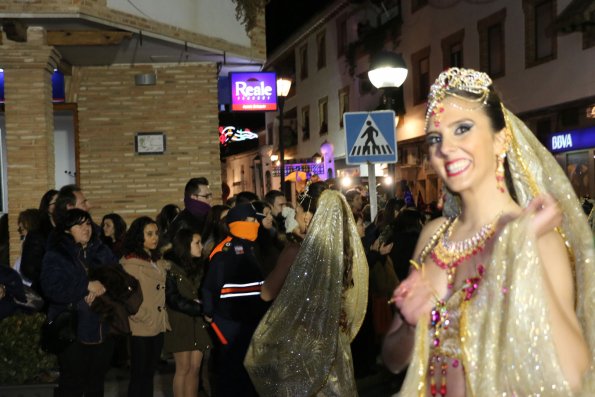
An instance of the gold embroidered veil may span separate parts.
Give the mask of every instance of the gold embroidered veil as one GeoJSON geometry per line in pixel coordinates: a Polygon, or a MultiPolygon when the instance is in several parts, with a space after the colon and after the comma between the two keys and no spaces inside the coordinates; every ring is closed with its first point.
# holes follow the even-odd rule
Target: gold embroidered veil
{"type": "MultiPolygon", "coordinates": [[[[534,240],[528,238],[526,217],[522,217],[506,225],[499,237],[481,285],[474,299],[464,304],[461,317],[461,340],[468,396],[573,396],[559,365],[551,333],[551,325],[543,286],[546,282],[534,240]]],[[[547,192],[555,198],[563,214],[563,219],[559,231],[566,244],[574,269],[576,312],[589,349],[591,365],[584,378],[580,396],[595,396],[595,259],[592,233],[580,204],[568,179],[555,159],[521,120],[502,106],[511,140],[507,155],[510,170],[519,205],[524,208],[537,195],[547,192]]],[[[425,385],[429,351],[428,317],[421,319],[417,326],[415,351],[401,396],[426,396],[425,385]]],[[[460,212],[458,198],[447,192],[445,203],[445,216],[454,216],[460,212]]]]}
{"type": "Polygon", "coordinates": [[[323,192],[318,202],[318,208],[312,220],[311,225],[288,275],[282,290],[260,323],[253,336],[244,364],[259,394],[263,396],[271,396],[356,395],[349,343],[356,336],[364,317],[367,303],[368,269],[365,255],[350,208],[342,194],[331,189],[323,192]],[[352,270],[353,286],[345,290],[343,286],[344,260],[344,239],[348,239],[352,248],[352,270]],[[347,328],[343,331],[339,325],[346,320],[347,328]]]}

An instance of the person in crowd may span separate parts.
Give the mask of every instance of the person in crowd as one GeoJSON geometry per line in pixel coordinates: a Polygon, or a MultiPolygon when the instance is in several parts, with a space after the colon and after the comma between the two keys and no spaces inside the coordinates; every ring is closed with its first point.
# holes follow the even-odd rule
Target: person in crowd
{"type": "Polygon", "coordinates": [[[9,259],[9,237],[8,218],[8,214],[0,214],[0,265],[10,266],[9,259]]]}
{"type": "Polygon", "coordinates": [[[169,239],[169,229],[171,224],[175,218],[179,215],[181,211],[177,204],[167,204],[162,207],[159,213],[156,218],[156,221],[159,229],[160,235],[159,242],[160,240],[160,246],[162,249],[168,246],[170,242],[169,239]]]}
{"type": "MultiPolygon", "coordinates": [[[[55,201],[55,205],[53,215],[54,222],[57,224],[62,216],[70,209],[77,208],[87,212],[91,209],[91,205],[80,187],[76,185],[65,185],[59,190],[58,195],[55,201]]],[[[98,236],[101,231],[98,230],[95,232],[98,236]]],[[[97,225],[93,225],[93,227],[98,229],[97,225]]]]}
{"type": "Polygon", "coordinates": [[[106,215],[102,218],[101,227],[101,239],[112,251],[116,257],[120,258],[123,253],[123,244],[127,226],[125,220],[119,215],[115,213],[111,213],[106,215]]]}
{"type": "Polygon", "coordinates": [[[76,311],[77,325],[77,339],[58,355],[58,361],[60,374],[56,396],[103,396],[105,375],[108,369],[113,349],[113,340],[108,335],[108,324],[102,321],[100,315],[90,310],[90,306],[97,297],[103,295],[107,289],[98,281],[90,281],[88,275],[90,269],[106,266],[112,266],[117,263],[117,259],[107,247],[101,243],[92,226],[93,222],[89,212],[76,208],[64,212],[57,223],[54,231],[48,239],[48,247],[43,259],[40,282],[45,297],[49,302],[48,317],[50,321],[70,306],[76,311]]]}
{"type": "Polygon", "coordinates": [[[144,216],[134,220],[126,234],[124,241],[124,255],[121,261],[124,270],[139,280],[143,296],[143,301],[137,313],[129,317],[129,322],[131,331],[130,344],[131,375],[128,390],[128,397],[141,397],[153,395],[153,378],[159,362],[164,340],[164,334],[170,327],[165,302],[165,291],[166,273],[169,268],[169,262],[162,260],[158,249],[159,239],[158,227],[155,221],[149,217],[144,216]]]}
{"type": "Polygon", "coordinates": [[[259,197],[254,193],[250,191],[242,191],[236,195],[236,198],[235,205],[241,204],[252,203],[259,200],[259,197]]]}
{"type": "Polygon", "coordinates": [[[271,190],[265,195],[265,199],[271,206],[272,211],[272,215],[274,219],[274,226],[276,231],[282,236],[284,235],[286,231],[284,226],[285,224],[285,220],[283,216],[283,210],[287,205],[287,201],[285,195],[281,191],[277,190],[271,190]]]}
{"type": "Polygon", "coordinates": [[[55,226],[53,215],[55,208],[58,195],[58,191],[54,189],[49,189],[41,198],[39,206],[39,210],[41,213],[42,220],[41,221],[41,229],[46,238],[55,226]]]}
{"type": "Polygon", "coordinates": [[[17,222],[18,226],[18,231],[22,242],[21,247],[21,255],[16,264],[15,268],[21,275],[26,283],[31,286],[36,291],[40,291],[39,280],[43,257],[47,240],[47,236],[41,231],[42,213],[37,209],[27,209],[19,213],[17,222]]]}
{"type": "Polygon", "coordinates": [[[279,255],[283,248],[284,244],[279,240],[278,235],[274,229],[274,222],[271,207],[269,203],[265,201],[256,201],[252,203],[257,213],[257,219],[260,225],[258,231],[258,235],[255,246],[255,254],[258,259],[258,263],[262,266],[261,270],[266,279],[278,262],[279,255]]]}
{"type": "Polygon", "coordinates": [[[595,349],[595,322],[592,309],[595,303],[595,258],[592,238],[572,186],[554,158],[520,119],[507,109],[496,94],[488,74],[468,69],[450,68],[440,74],[430,90],[427,109],[426,134],[431,164],[445,185],[444,216],[428,223],[421,233],[414,255],[417,269],[394,291],[393,299],[399,311],[384,342],[384,361],[394,372],[409,364],[401,395],[448,396],[475,395],[556,396],[595,395],[595,374],[593,364],[595,349]]]}
{"type": "Polygon", "coordinates": [[[392,230],[392,241],[394,244],[390,254],[395,273],[398,279],[402,281],[407,277],[410,271],[410,260],[413,256],[416,245],[423,227],[423,216],[415,207],[410,207],[402,210],[388,227],[392,230]]]}
{"type": "Polygon", "coordinates": [[[239,204],[229,210],[226,219],[231,234],[219,244],[211,253],[209,266],[202,288],[203,305],[204,313],[218,337],[220,344],[217,355],[216,374],[215,384],[218,396],[257,396],[256,392],[243,365],[244,357],[254,331],[268,306],[260,297],[260,290],[264,280],[260,265],[254,253],[254,243],[257,238],[259,225],[256,212],[251,204],[239,204]]]}
{"type": "Polygon", "coordinates": [[[218,244],[228,235],[228,229],[225,222],[225,218],[230,208],[226,205],[214,205],[208,213],[203,235],[203,256],[207,259],[214,247],[218,244]]]}
{"type": "Polygon", "coordinates": [[[260,395],[265,396],[305,396],[320,395],[355,396],[357,392],[351,359],[350,344],[363,321],[367,298],[367,266],[364,252],[349,205],[341,193],[331,190],[325,190],[318,200],[305,200],[298,208],[298,219],[303,218],[308,230],[282,288],[256,330],[245,360],[245,365],[260,395]],[[312,207],[316,208],[313,217],[309,215],[312,207]],[[303,208],[304,203],[309,203],[310,207],[303,208]]]}
{"type": "Polygon", "coordinates": [[[16,302],[25,302],[26,298],[23,284],[20,275],[8,265],[0,264],[0,321],[14,314],[19,311],[19,304],[16,302]]]}
{"type": "Polygon", "coordinates": [[[353,213],[356,214],[361,212],[364,206],[363,197],[362,193],[357,189],[354,188],[349,190],[345,193],[345,197],[353,213]]]}
{"type": "Polygon", "coordinates": [[[213,195],[210,189],[208,180],[202,176],[197,178],[191,178],[187,183],[184,190],[184,203],[185,207],[171,223],[168,232],[168,239],[171,241],[179,229],[190,229],[195,231],[199,234],[203,232],[207,215],[211,207],[213,195]]]}
{"type": "Polygon", "coordinates": [[[212,347],[212,343],[207,330],[207,324],[202,317],[202,307],[199,294],[200,285],[205,272],[204,263],[201,258],[202,252],[201,235],[187,229],[182,229],[174,236],[171,249],[164,254],[164,258],[171,263],[171,269],[167,272],[166,287],[166,295],[167,311],[172,331],[165,334],[165,351],[173,354],[175,362],[175,372],[173,380],[173,387],[174,397],[196,397],[199,389],[199,376],[204,352],[212,347]]]}

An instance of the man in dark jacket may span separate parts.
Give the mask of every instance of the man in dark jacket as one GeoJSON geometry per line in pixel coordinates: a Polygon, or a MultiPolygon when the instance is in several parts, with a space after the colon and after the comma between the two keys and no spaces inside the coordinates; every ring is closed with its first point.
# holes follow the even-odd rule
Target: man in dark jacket
{"type": "Polygon", "coordinates": [[[256,219],[257,213],[251,204],[240,204],[229,211],[226,219],[230,229],[231,236],[224,240],[214,249],[202,290],[204,312],[208,319],[212,319],[211,325],[221,343],[218,354],[216,374],[217,396],[258,396],[243,365],[244,358],[254,331],[269,306],[259,296],[264,279],[255,255],[253,244],[257,237],[259,224],[256,219]]]}
{"type": "Polygon", "coordinates": [[[213,195],[210,189],[208,180],[203,177],[189,179],[185,187],[184,194],[184,199],[185,209],[178,214],[174,219],[168,230],[168,240],[171,241],[179,229],[189,229],[202,234],[205,224],[207,215],[210,209],[213,195]]]}

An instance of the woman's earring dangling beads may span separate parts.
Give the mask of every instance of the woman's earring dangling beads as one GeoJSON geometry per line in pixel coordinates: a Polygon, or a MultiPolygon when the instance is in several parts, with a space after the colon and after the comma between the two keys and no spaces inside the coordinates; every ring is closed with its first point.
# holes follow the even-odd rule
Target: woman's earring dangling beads
{"type": "Polygon", "coordinates": [[[497,156],[497,166],[496,173],[497,187],[500,192],[505,193],[506,189],[505,176],[504,162],[506,157],[506,152],[503,152],[503,153],[497,156]]]}

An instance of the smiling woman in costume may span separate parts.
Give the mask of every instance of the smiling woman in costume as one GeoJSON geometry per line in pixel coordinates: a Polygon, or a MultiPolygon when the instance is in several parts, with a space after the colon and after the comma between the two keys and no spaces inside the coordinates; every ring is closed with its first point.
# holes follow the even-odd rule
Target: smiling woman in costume
{"type": "Polygon", "coordinates": [[[395,372],[410,364],[402,392],[403,396],[557,396],[594,395],[593,361],[595,345],[595,323],[592,310],[595,305],[595,262],[592,238],[578,201],[569,182],[553,157],[538,141],[525,124],[504,107],[486,74],[472,70],[452,68],[440,74],[430,91],[426,116],[426,132],[431,164],[445,184],[445,216],[429,223],[422,232],[414,256],[418,268],[394,291],[393,299],[402,316],[396,317],[384,342],[383,357],[388,367],[395,372]]]}

